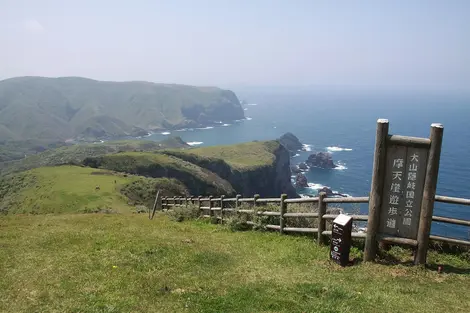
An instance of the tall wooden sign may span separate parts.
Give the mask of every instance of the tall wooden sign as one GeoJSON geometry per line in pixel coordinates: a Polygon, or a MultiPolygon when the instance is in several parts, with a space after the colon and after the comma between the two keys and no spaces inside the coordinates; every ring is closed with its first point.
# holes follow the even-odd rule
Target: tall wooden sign
{"type": "Polygon", "coordinates": [[[432,124],[430,138],[408,137],[388,134],[388,120],[379,119],[377,123],[376,141],[369,207],[369,216],[364,257],[364,261],[370,261],[375,258],[377,246],[377,240],[381,239],[393,243],[409,244],[417,247],[415,263],[420,264],[425,263],[432,219],[443,132],[443,126],[439,124],[432,124]]]}

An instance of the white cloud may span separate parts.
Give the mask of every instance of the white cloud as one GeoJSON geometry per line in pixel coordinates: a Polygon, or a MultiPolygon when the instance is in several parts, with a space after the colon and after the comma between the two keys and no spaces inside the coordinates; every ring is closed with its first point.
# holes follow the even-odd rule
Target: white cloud
{"type": "Polygon", "coordinates": [[[45,30],[44,26],[35,19],[28,19],[30,20],[25,20],[23,23],[23,27],[27,32],[35,34],[39,34],[44,32],[45,30]]]}

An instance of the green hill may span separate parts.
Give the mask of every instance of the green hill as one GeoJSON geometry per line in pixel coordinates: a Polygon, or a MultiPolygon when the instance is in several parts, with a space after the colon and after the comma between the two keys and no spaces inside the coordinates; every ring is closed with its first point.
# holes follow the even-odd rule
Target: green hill
{"type": "Polygon", "coordinates": [[[43,77],[19,77],[0,81],[0,140],[47,139],[53,141],[71,138],[95,138],[125,136],[139,136],[150,130],[204,126],[219,121],[230,121],[243,118],[244,114],[237,97],[232,91],[211,87],[201,87],[143,82],[108,82],[76,77],[47,78],[43,77]]]}
{"type": "Polygon", "coordinates": [[[273,197],[286,193],[291,197],[295,197],[296,193],[290,182],[289,152],[277,141],[254,142],[237,145],[191,149],[179,138],[170,138],[163,142],[140,141],[125,141],[107,142],[100,144],[76,145],[52,149],[23,159],[4,169],[0,181],[0,212],[9,213],[60,213],[107,209],[119,212],[131,209],[138,205],[151,207],[157,190],[161,190],[164,195],[222,195],[233,196],[238,193],[244,196],[253,196],[256,192],[262,196],[273,197]],[[95,190],[95,186],[100,186],[99,191],[95,190]],[[177,146],[184,149],[176,150],[177,146]]]}
{"type": "Polygon", "coordinates": [[[9,173],[22,171],[45,166],[50,166],[66,164],[80,164],[85,158],[126,151],[152,151],[171,148],[190,148],[180,137],[171,137],[160,142],[145,140],[131,140],[113,141],[91,144],[81,144],[65,146],[59,148],[47,150],[43,152],[31,155],[23,159],[10,162],[0,162],[0,174],[4,175],[9,173]]]}
{"type": "Polygon", "coordinates": [[[170,196],[187,194],[186,186],[175,180],[166,178],[158,179],[150,179],[103,170],[73,166],[60,166],[40,168],[6,176],[0,179],[0,213],[30,213],[34,214],[53,213],[100,212],[106,211],[124,213],[134,209],[136,204],[151,206],[157,190],[161,190],[163,194],[170,196]]]}
{"type": "Polygon", "coordinates": [[[218,194],[235,195],[236,193],[231,184],[212,172],[197,165],[172,156],[157,153],[139,152],[126,152],[121,153],[92,158],[87,158],[82,162],[86,166],[111,170],[126,173],[155,178],[162,177],[170,177],[176,179],[184,184],[188,189],[192,195],[211,194],[220,195],[218,194]]]}

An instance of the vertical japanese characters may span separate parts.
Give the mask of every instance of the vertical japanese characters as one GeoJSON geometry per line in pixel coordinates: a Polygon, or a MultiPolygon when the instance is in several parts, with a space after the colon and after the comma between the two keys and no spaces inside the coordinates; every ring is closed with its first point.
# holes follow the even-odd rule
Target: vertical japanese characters
{"type": "Polygon", "coordinates": [[[388,210],[388,217],[386,223],[387,228],[395,229],[397,224],[398,213],[398,209],[400,202],[400,196],[402,184],[403,174],[403,170],[405,163],[403,158],[397,158],[393,160],[392,171],[392,181],[390,185],[389,203],[388,210]]]}
{"type": "Polygon", "coordinates": [[[403,225],[410,226],[412,221],[413,211],[415,198],[415,194],[417,175],[419,163],[419,156],[417,153],[413,153],[410,157],[410,159],[406,184],[405,208],[403,218],[403,225]]]}

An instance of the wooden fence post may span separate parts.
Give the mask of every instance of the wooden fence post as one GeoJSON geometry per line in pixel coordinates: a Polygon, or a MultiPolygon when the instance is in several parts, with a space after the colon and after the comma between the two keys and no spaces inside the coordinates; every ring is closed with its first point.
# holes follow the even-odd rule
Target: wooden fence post
{"type": "Polygon", "coordinates": [[[283,234],[284,232],[285,222],[284,215],[287,211],[287,204],[285,201],[287,198],[287,194],[283,194],[281,195],[280,206],[280,234],[283,234]]]}
{"type": "Polygon", "coordinates": [[[209,196],[209,207],[208,205],[209,209],[209,216],[211,219],[213,215],[212,212],[212,196],[209,196]]]}
{"type": "Polygon", "coordinates": [[[221,214],[220,212],[221,220],[221,224],[223,224],[224,218],[224,201],[225,195],[221,195],[220,198],[220,205],[221,211],[220,210],[221,214]]]}
{"type": "Polygon", "coordinates": [[[326,221],[323,217],[326,213],[327,203],[324,202],[324,198],[326,197],[326,193],[325,192],[321,192],[319,193],[318,212],[318,228],[317,241],[318,245],[323,245],[325,242],[325,238],[322,234],[326,227],[326,221]]]}
{"type": "Polygon", "coordinates": [[[201,210],[201,200],[202,196],[198,196],[198,200],[197,198],[198,204],[198,208],[200,212],[201,210]]]}
{"type": "Polygon", "coordinates": [[[427,255],[432,219],[438,176],[441,150],[444,129],[442,124],[432,124],[430,135],[431,145],[429,151],[427,166],[426,170],[425,179],[419,224],[417,241],[418,245],[415,260],[415,264],[425,264],[427,255]]]}
{"type": "Polygon", "coordinates": [[[177,203],[177,199],[176,201],[177,197],[175,195],[173,198],[173,208],[175,208],[177,203]]]}
{"type": "Polygon", "coordinates": [[[257,204],[257,200],[261,197],[260,196],[259,194],[255,194],[254,197],[254,206],[258,205],[257,204]]]}
{"type": "Polygon", "coordinates": [[[188,197],[185,197],[184,199],[185,203],[185,207],[189,206],[188,205],[188,197]]]}
{"type": "Polygon", "coordinates": [[[389,126],[388,120],[384,119],[379,119],[377,122],[376,139],[374,157],[369,204],[369,212],[366,237],[364,253],[364,261],[372,261],[375,259],[377,248],[377,233],[380,221],[380,208],[382,203],[384,184],[384,179],[386,163],[386,157],[387,141],[389,126]]]}
{"type": "Polygon", "coordinates": [[[239,204],[239,200],[241,197],[241,195],[239,194],[236,195],[235,206],[236,210],[238,210],[239,204]]]}

